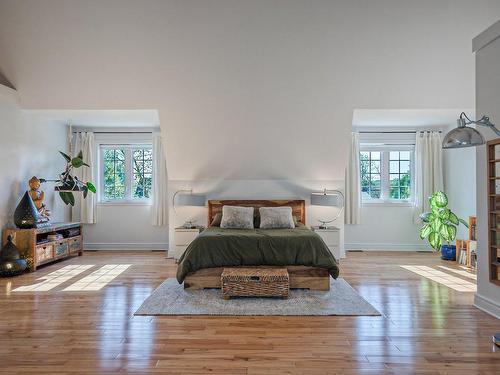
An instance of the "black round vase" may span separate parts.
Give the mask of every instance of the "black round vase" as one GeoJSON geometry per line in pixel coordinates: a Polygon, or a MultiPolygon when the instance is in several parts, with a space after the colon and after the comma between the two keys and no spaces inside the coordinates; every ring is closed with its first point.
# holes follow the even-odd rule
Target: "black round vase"
{"type": "Polygon", "coordinates": [[[15,210],[14,215],[14,222],[17,227],[23,229],[35,228],[38,220],[38,212],[35,205],[27,190],[15,210]]]}
{"type": "Polygon", "coordinates": [[[8,236],[7,240],[7,244],[0,250],[0,276],[13,276],[21,274],[27,267],[27,262],[25,259],[21,259],[19,251],[12,241],[12,236],[8,236]]]}

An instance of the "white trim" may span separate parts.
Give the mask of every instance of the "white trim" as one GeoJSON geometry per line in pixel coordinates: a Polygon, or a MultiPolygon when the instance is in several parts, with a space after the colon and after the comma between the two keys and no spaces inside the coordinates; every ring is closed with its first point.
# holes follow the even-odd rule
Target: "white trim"
{"type": "Polygon", "coordinates": [[[417,244],[386,243],[345,243],[345,251],[353,250],[374,251],[426,251],[433,252],[433,250],[426,244],[421,243],[417,244]]]}
{"type": "Polygon", "coordinates": [[[168,243],[84,243],[84,250],[111,250],[115,251],[130,250],[138,250],[151,251],[153,250],[164,251],[168,250],[168,243]]]}
{"type": "Polygon", "coordinates": [[[500,319],[500,304],[492,300],[477,293],[476,293],[474,297],[474,306],[479,309],[493,316],[498,319],[500,319]]]}
{"type": "Polygon", "coordinates": [[[495,40],[500,37],[500,20],[499,20],[481,33],[472,40],[472,51],[477,52],[495,40]]]}

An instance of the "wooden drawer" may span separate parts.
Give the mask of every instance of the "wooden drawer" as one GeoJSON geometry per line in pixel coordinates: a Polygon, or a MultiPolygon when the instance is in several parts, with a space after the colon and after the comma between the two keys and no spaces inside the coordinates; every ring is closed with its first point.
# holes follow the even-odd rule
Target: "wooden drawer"
{"type": "Polygon", "coordinates": [[[56,242],[54,246],[54,257],[57,258],[67,256],[69,253],[69,245],[67,241],[59,241],[61,242],[56,242]]]}
{"type": "Polygon", "coordinates": [[[80,236],[76,237],[68,239],[69,249],[69,253],[76,253],[81,251],[82,249],[82,238],[83,237],[80,236]]]}
{"type": "Polygon", "coordinates": [[[54,257],[54,252],[53,254],[54,246],[51,244],[45,244],[47,245],[42,245],[36,246],[35,251],[36,263],[39,264],[48,261],[52,260],[54,257]]]}

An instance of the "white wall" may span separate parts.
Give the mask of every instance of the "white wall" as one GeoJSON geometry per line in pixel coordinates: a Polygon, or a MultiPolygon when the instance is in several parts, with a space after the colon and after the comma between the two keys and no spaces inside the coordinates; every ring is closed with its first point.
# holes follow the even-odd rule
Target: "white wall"
{"type": "MultiPolygon", "coordinates": [[[[103,203],[97,202],[97,223],[84,225],[84,246],[86,250],[168,250],[168,226],[152,226],[151,221],[151,204],[103,203]]],[[[109,133],[95,133],[96,148],[94,158],[95,162],[94,167],[95,183],[100,189],[99,151],[99,144],[142,143],[152,143],[152,133],[138,133],[141,129],[137,128],[130,133],[119,133],[128,129],[110,129],[93,127],[87,122],[86,130],[91,131],[105,131],[109,133]]],[[[158,131],[157,124],[144,124],[154,126],[154,130],[158,131]]],[[[151,131],[151,127],[145,127],[143,131],[151,131]]],[[[98,115],[94,121],[99,123],[98,115]]]]}
{"type": "MultiPolygon", "coordinates": [[[[467,222],[469,216],[476,216],[476,150],[473,148],[462,148],[460,149],[451,149],[443,150],[444,188],[449,200],[449,207],[458,217],[463,219],[467,222]]],[[[457,239],[468,239],[468,228],[461,224],[458,226],[457,239]]],[[[455,124],[444,131],[445,133],[457,125],[455,124]]],[[[475,114],[471,113],[468,115],[472,116],[475,114]]]]}
{"type": "MultiPolygon", "coordinates": [[[[478,264],[478,281],[477,292],[475,296],[475,305],[480,308],[500,318],[500,287],[489,281],[488,232],[488,220],[487,207],[488,203],[487,188],[487,169],[486,146],[476,147],[477,205],[478,264]]],[[[476,49],[480,48],[476,53],[476,116],[488,115],[493,123],[500,124],[500,76],[499,72],[500,50],[500,21],[476,39],[474,44],[476,49]],[[485,41],[483,37],[487,37],[485,41]]],[[[490,130],[481,127],[477,129],[488,139],[498,138],[490,130]]]]}
{"type": "Polygon", "coordinates": [[[105,205],[98,204],[97,209],[97,217],[98,223],[85,225],[84,230],[85,246],[85,250],[168,250],[168,226],[158,227],[151,225],[151,205],[126,204],[118,205],[105,205]]]}
{"type": "MultiPolygon", "coordinates": [[[[2,142],[0,149],[0,199],[0,229],[13,225],[13,215],[15,208],[25,191],[29,189],[28,180],[34,175],[40,178],[53,179],[64,169],[65,162],[57,150],[67,151],[67,129],[63,126],[51,123],[26,114],[20,109],[16,92],[0,84],[0,138],[2,142]]],[[[52,211],[52,221],[62,221],[68,219],[68,210],[59,198],[54,193],[52,184],[48,183],[41,186],[45,193],[45,203],[52,211]]]]}
{"type": "MultiPolygon", "coordinates": [[[[318,181],[296,180],[235,180],[213,179],[211,180],[195,180],[189,181],[169,180],[169,202],[171,202],[173,194],[179,189],[193,189],[193,193],[205,194],[208,199],[304,199],[306,203],[306,225],[311,226],[318,225],[317,219],[329,220],[337,215],[337,208],[314,206],[310,205],[310,192],[326,189],[336,189],[343,190],[343,181],[318,181]]],[[[174,228],[181,225],[187,220],[196,220],[197,224],[207,226],[207,207],[177,207],[177,214],[175,214],[172,205],[169,209],[170,227],[170,239],[174,238],[174,228]]],[[[341,237],[340,241],[341,253],[344,254],[343,221],[343,214],[334,223],[328,224],[341,228],[341,237]]]]}

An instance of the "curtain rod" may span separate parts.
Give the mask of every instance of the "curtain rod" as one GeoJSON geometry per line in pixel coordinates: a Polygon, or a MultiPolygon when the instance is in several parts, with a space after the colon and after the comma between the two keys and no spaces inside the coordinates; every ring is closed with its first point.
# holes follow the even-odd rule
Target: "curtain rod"
{"type": "Polygon", "coordinates": [[[442,131],[440,130],[433,131],[433,130],[420,130],[418,131],[360,131],[357,133],[364,134],[410,134],[415,134],[419,132],[435,132],[442,133],[442,131]]]}

